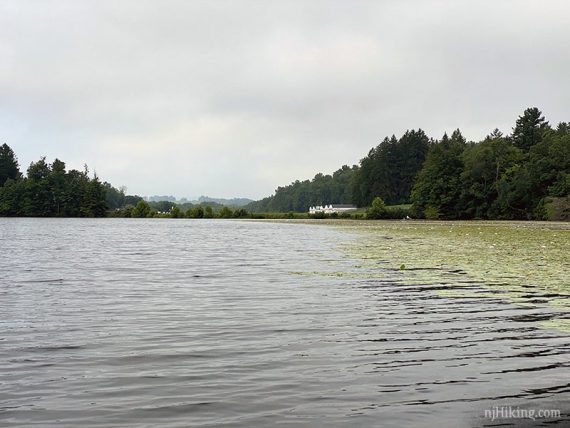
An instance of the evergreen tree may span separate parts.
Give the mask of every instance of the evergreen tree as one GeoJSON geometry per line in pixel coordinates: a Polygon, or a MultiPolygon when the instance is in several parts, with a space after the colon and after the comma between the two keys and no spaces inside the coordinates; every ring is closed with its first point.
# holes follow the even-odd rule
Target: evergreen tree
{"type": "Polygon", "coordinates": [[[23,205],[23,196],[26,190],[25,187],[27,183],[23,180],[19,180],[15,181],[10,178],[3,187],[0,187],[0,216],[22,216],[24,215],[22,207],[23,205]]]}
{"type": "Polygon", "coordinates": [[[81,215],[85,217],[104,217],[107,210],[107,207],[105,189],[103,185],[99,180],[96,174],[93,179],[87,181],[84,191],[83,202],[81,208],[81,215]]]}
{"type": "Polygon", "coordinates": [[[517,166],[522,160],[522,152],[511,144],[509,140],[504,137],[497,131],[486,137],[483,142],[467,147],[463,154],[464,169],[461,174],[461,197],[459,203],[460,216],[466,218],[494,218],[498,214],[496,202],[503,189],[500,185],[503,175],[517,166]]]}
{"type": "Polygon", "coordinates": [[[49,184],[49,180],[51,173],[50,165],[46,163],[44,156],[39,161],[31,163],[27,171],[27,178],[25,181],[25,190],[23,206],[23,214],[27,216],[33,216],[44,217],[53,216],[55,213],[53,201],[53,194],[49,184]]]}
{"type": "Polygon", "coordinates": [[[126,205],[125,200],[126,195],[125,194],[125,188],[117,189],[113,187],[110,183],[104,181],[103,186],[105,190],[106,200],[107,206],[111,209],[115,210],[123,207],[126,205]]]}
{"type": "Polygon", "coordinates": [[[408,130],[399,140],[394,136],[384,139],[381,144],[371,150],[367,156],[360,161],[360,171],[356,174],[353,184],[353,201],[360,206],[370,205],[374,197],[380,195],[388,204],[404,204],[410,201],[411,191],[415,178],[421,168],[429,150],[430,142],[424,131],[420,130],[408,130]]]}
{"type": "Polygon", "coordinates": [[[140,200],[132,211],[131,215],[132,217],[141,218],[145,218],[149,216],[151,212],[151,209],[149,205],[146,201],[142,200],[140,200]]]}
{"type": "Polygon", "coordinates": [[[65,211],[65,206],[67,202],[66,193],[66,183],[67,179],[66,174],[65,163],[56,158],[51,165],[51,171],[48,179],[51,190],[54,207],[54,215],[58,216],[62,216],[65,211]]]}
{"type": "Polygon", "coordinates": [[[6,144],[0,145],[0,187],[4,185],[8,179],[16,180],[20,178],[20,174],[18,161],[16,156],[12,149],[6,144]]]}
{"type": "Polygon", "coordinates": [[[551,130],[550,126],[538,108],[534,107],[525,110],[523,114],[516,121],[512,136],[514,146],[526,152],[529,152],[530,148],[541,141],[547,131],[551,130]]]}
{"type": "Polygon", "coordinates": [[[441,140],[431,146],[426,159],[414,185],[412,193],[412,198],[416,215],[425,215],[429,218],[453,219],[459,217],[459,202],[461,191],[461,174],[463,170],[463,161],[462,156],[466,146],[466,141],[459,130],[455,130],[450,138],[445,134],[441,140]]]}

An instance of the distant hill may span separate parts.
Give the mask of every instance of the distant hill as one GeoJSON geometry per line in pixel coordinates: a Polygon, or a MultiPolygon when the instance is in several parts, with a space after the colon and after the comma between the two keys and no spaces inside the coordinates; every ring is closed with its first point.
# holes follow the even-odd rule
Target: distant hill
{"type": "Polygon", "coordinates": [[[195,205],[202,204],[207,204],[209,203],[237,207],[242,207],[254,202],[252,199],[244,198],[233,198],[229,199],[223,198],[214,198],[206,196],[183,198],[178,199],[174,196],[170,195],[154,195],[143,198],[149,202],[161,202],[166,201],[179,204],[191,204],[195,205]]]}
{"type": "Polygon", "coordinates": [[[251,199],[245,198],[233,198],[229,199],[221,198],[213,198],[206,196],[200,196],[197,201],[191,201],[193,202],[204,203],[213,202],[219,204],[228,206],[241,207],[247,205],[252,202],[255,202],[251,199]]]}
{"type": "Polygon", "coordinates": [[[206,196],[201,196],[197,198],[193,197],[189,198],[182,198],[178,199],[171,195],[154,195],[143,198],[149,202],[159,202],[166,201],[180,204],[184,204],[188,203],[196,205],[199,204],[205,204],[212,203],[222,205],[237,207],[243,207],[255,201],[247,198],[214,198],[206,196]]]}
{"type": "Polygon", "coordinates": [[[149,202],[157,202],[164,201],[175,202],[177,201],[176,197],[175,197],[171,195],[152,195],[154,196],[150,196],[143,198],[145,199],[149,202]]]}

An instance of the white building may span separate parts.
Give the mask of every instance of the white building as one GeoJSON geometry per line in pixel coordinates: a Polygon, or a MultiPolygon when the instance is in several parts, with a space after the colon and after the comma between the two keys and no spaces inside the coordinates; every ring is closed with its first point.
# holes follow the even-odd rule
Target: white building
{"type": "Polygon", "coordinates": [[[312,214],[319,213],[321,212],[326,214],[339,213],[358,209],[355,205],[343,204],[328,204],[330,205],[318,206],[313,206],[309,208],[309,213],[312,214]]]}

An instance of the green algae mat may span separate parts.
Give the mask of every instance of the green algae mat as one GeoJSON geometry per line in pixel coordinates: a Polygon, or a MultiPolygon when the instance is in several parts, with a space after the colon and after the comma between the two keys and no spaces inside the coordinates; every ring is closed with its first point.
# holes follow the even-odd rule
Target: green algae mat
{"type": "Polygon", "coordinates": [[[564,314],[570,311],[570,223],[540,222],[461,221],[454,222],[436,221],[413,221],[336,221],[324,222],[356,235],[356,239],[347,244],[342,244],[341,249],[347,257],[355,260],[356,265],[349,271],[313,273],[334,276],[344,276],[354,278],[374,278],[396,284],[433,286],[442,297],[502,298],[519,305],[544,305],[561,312],[562,316],[543,322],[542,326],[570,331],[570,319],[564,314]]]}

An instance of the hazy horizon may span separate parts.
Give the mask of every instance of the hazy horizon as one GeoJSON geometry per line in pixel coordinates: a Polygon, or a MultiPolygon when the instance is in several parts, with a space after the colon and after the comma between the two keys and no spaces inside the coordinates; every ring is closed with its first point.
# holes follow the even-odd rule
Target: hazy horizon
{"type": "Polygon", "coordinates": [[[64,160],[70,168],[82,168],[85,163],[104,180],[133,194],[186,196],[205,195],[216,198],[261,198],[272,194],[276,187],[355,164],[387,135],[401,135],[406,129],[421,128],[434,139],[459,127],[468,140],[480,140],[496,127],[507,134],[525,108],[537,106],[551,123],[570,120],[567,104],[570,94],[566,71],[570,69],[570,29],[567,24],[570,8],[568,1],[403,1],[271,1],[86,1],[0,0],[0,51],[4,60],[0,71],[0,143],[8,143],[17,153],[22,171],[42,156],[64,160]]]}

